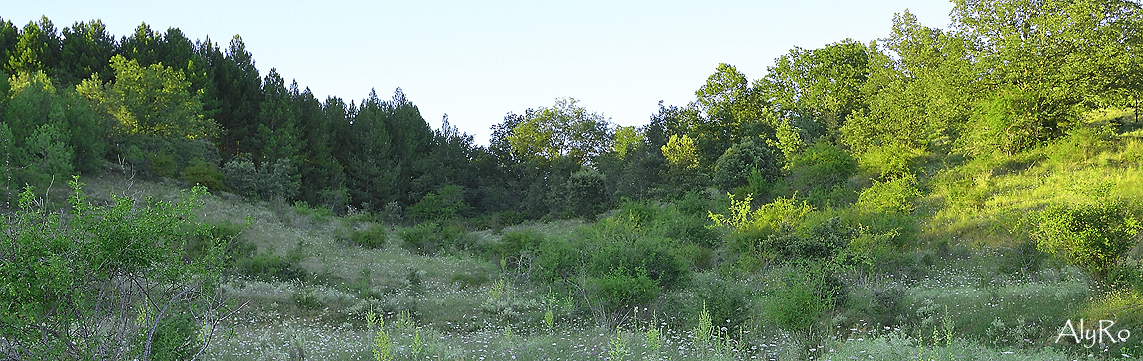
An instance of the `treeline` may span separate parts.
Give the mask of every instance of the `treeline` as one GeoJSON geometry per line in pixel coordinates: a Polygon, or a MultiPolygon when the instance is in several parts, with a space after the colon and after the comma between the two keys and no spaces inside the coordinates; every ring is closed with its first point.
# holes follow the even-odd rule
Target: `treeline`
{"type": "Polygon", "coordinates": [[[119,167],[142,176],[177,178],[250,197],[305,203],[339,212],[363,210],[395,219],[416,220],[483,215],[494,221],[596,215],[620,199],[677,198],[687,191],[711,188],[763,198],[797,194],[818,206],[855,203],[860,188],[845,183],[860,167],[883,182],[913,180],[912,160],[927,154],[1016,154],[1075,130],[1090,110],[1113,107],[1137,108],[1143,88],[1141,13],[1138,2],[1121,0],[957,2],[949,31],[923,26],[908,11],[895,16],[889,36],[866,44],[847,39],[818,49],[795,48],[775,61],[763,77],[752,82],[732,65],[721,64],[686,106],[663,105],[644,127],[618,127],[570,99],[508,115],[493,130],[489,146],[479,146],[445,120],[435,131],[399,89],[387,100],[374,93],[359,101],[330,97],[321,101],[294,82],[289,84],[273,69],[263,78],[237,35],[224,50],[209,38],[193,42],[175,27],[158,34],[143,23],[133,34],[116,39],[100,21],[78,22],[59,31],[47,17],[19,28],[0,20],[0,63],[5,74],[0,82],[0,137],[8,157],[5,169],[9,189],[63,179],[63,175],[119,167]]]}

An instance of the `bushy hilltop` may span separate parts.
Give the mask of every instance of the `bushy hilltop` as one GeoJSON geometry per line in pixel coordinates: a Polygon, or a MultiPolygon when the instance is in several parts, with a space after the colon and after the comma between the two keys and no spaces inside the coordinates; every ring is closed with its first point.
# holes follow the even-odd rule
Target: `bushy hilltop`
{"type": "Polygon", "coordinates": [[[687,106],[662,106],[644,127],[618,127],[569,98],[505,117],[484,147],[445,122],[434,131],[399,89],[386,101],[373,94],[358,102],[332,97],[322,101],[272,70],[262,79],[237,35],[224,51],[209,39],[191,42],[178,28],[158,34],[145,25],[117,40],[98,20],[73,24],[59,32],[46,17],[20,29],[0,20],[0,126],[8,216],[0,254],[0,354],[8,359],[133,357],[151,359],[283,357],[341,359],[432,356],[463,359],[568,355],[622,359],[866,358],[1062,359],[1088,353],[1105,357],[1140,356],[1139,339],[1100,340],[1102,349],[1086,347],[1088,338],[1060,336],[1069,321],[1115,320],[1117,330],[1143,326],[1143,248],[1138,247],[1143,195],[1143,142],[1137,110],[1143,85],[1142,11],[1135,1],[956,1],[949,30],[924,27],[907,11],[897,15],[887,38],[865,44],[846,39],[819,49],[792,48],[755,81],[721,63],[687,106]],[[342,351],[322,349],[336,335],[353,335],[342,351]]]}

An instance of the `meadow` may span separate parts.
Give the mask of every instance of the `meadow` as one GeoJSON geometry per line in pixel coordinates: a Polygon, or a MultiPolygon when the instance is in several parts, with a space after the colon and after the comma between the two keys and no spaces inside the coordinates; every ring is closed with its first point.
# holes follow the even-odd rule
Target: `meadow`
{"type": "MultiPolygon", "coordinates": [[[[1138,218],[1143,190],[1143,130],[1108,133],[1077,132],[1034,152],[957,162],[953,157],[908,160],[917,177],[912,190],[882,193],[877,199],[860,184],[871,182],[876,169],[863,169],[850,178],[859,199],[845,206],[813,206],[796,197],[775,196],[761,207],[709,191],[671,202],[627,202],[593,219],[554,219],[505,225],[489,218],[457,218],[425,223],[392,222],[362,211],[340,215],[302,203],[264,202],[219,192],[203,197],[199,215],[217,235],[230,239],[233,251],[223,290],[238,312],[217,327],[224,331],[200,358],[206,360],[806,360],[1042,360],[1132,358],[1142,356],[1143,316],[1140,288],[1098,279],[1077,265],[1042,251],[1028,235],[1030,218],[1055,203],[1085,204],[1114,197],[1127,203],[1138,218]],[[813,243],[800,251],[766,250],[765,242],[743,245],[742,239],[759,239],[758,233],[812,235],[853,233],[829,255],[813,256],[813,243]],[[1089,345],[1083,329],[1077,345],[1063,326],[1081,320],[1115,320],[1115,329],[1134,333],[1125,342],[1108,338],[1089,345]],[[765,226],[765,219],[783,219],[787,234],[765,226]],[[814,262],[784,262],[789,254],[801,254],[814,262]],[[591,271],[602,261],[611,269],[591,271]],[[627,266],[640,271],[620,274],[627,266]]],[[[111,171],[85,180],[87,193],[175,199],[183,183],[137,181],[111,171]]],[[[1138,278],[1143,250],[1136,235],[1132,249],[1121,259],[1138,278]]]]}

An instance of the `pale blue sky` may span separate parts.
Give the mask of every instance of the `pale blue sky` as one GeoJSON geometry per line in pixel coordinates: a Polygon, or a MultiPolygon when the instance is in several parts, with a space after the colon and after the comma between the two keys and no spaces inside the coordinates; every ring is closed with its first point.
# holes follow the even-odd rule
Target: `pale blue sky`
{"type": "Polygon", "coordinates": [[[4,5],[0,16],[20,26],[45,14],[60,29],[75,22],[101,18],[116,37],[130,34],[143,21],[159,32],[178,26],[190,39],[210,38],[224,48],[232,35],[240,34],[263,76],[273,67],[283,76],[311,89],[323,101],[328,94],[359,101],[374,87],[381,98],[388,98],[398,86],[420,109],[423,117],[436,129],[444,112],[463,131],[475,135],[478,143],[487,144],[489,127],[502,121],[504,114],[553,104],[556,97],[575,97],[590,111],[602,113],[621,125],[645,125],[661,99],[667,104],[686,105],[720,62],[734,65],[751,79],[761,78],[774,60],[794,47],[815,48],[848,38],[865,42],[888,36],[893,14],[909,8],[925,26],[947,28],[952,3],[944,0],[848,1],[844,0],[696,1],[407,1],[168,1],[81,1],[21,1],[4,5]]]}

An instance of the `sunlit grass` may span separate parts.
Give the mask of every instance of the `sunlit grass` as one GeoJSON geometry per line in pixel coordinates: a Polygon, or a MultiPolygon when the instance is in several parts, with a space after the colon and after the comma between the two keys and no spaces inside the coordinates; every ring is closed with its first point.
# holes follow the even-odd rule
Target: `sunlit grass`
{"type": "MultiPolygon", "coordinates": [[[[1020,237],[1013,225],[1021,216],[1052,203],[1090,201],[1093,187],[1110,184],[1110,193],[1137,201],[1143,199],[1143,140],[1124,137],[1081,159],[1053,158],[1049,149],[1012,158],[978,159],[923,177],[925,194],[913,216],[921,225],[926,240],[944,240],[957,250],[945,254],[929,249],[930,244],[910,244],[901,262],[913,271],[843,276],[849,297],[823,317],[813,337],[784,331],[757,314],[773,284],[766,273],[736,275],[716,269],[698,272],[695,283],[733,276],[744,287],[753,289],[745,326],[739,333],[727,332],[716,342],[696,343],[692,326],[702,298],[691,289],[666,292],[646,310],[636,321],[630,314],[615,328],[597,326],[581,304],[583,296],[568,288],[553,296],[546,286],[529,283],[525,274],[502,267],[494,254],[451,252],[427,256],[408,251],[399,239],[400,225],[372,224],[389,229],[389,238],[378,248],[366,248],[338,238],[338,231],[370,221],[366,218],[316,217],[289,207],[262,202],[237,202],[220,195],[204,197],[201,219],[213,223],[249,224],[241,236],[262,251],[283,255],[300,246],[305,256],[299,264],[311,274],[303,280],[288,282],[232,278],[223,287],[236,304],[245,305],[225,327],[230,333],[209,348],[206,360],[370,360],[372,335],[365,327],[365,313],[372,308],[385,315],[397,360],[413,359],[414,338],[423,344],[418,360],[608,360],[625,353],[624,360],[935,359],[1072,359],[1086,351],[1052,343],[1058,327],[1069,318],[1117,317],[1129,325],[1143,325],[1132,305],[1140,302],[1138,294],[1100,293],[1080,270],[1050,262],[1026,275],[999,272],[1004,247],[1020,237]],[[934,343],[933,327],[947,316],[955,331],[952,339],[934,343]],[[894,294],[885,290],[898,290],[897,314],[884,317],[885,309],[871,306],[894,294]],[[645,336],[648,330],[661,332],[655,347],[645,336]],[[545,312],[552,309],[552,325],[545,324],[545,312]],[[505,285],[494,295],[492,289],[499,282],[505,285]]],[[[178,183],[128,182],[117,176],[85,180],[93,196],[111,192],[168,199],[177,198],[178,183]]],[[[499,233],[530,229],[553,239],[574,240],[585,236],[592,224],[572,220],[512,226],[499,233]]],[[[468,233],[474,244],[495,244],[501,235],[490,230],[468,233]]],[[[844,209],[824,209],[812,217],[825,218],[846,214],[844,209]]],[[[1092,354],[1101,357],[1117,356],[1110,351],[1092,354]]]]}

